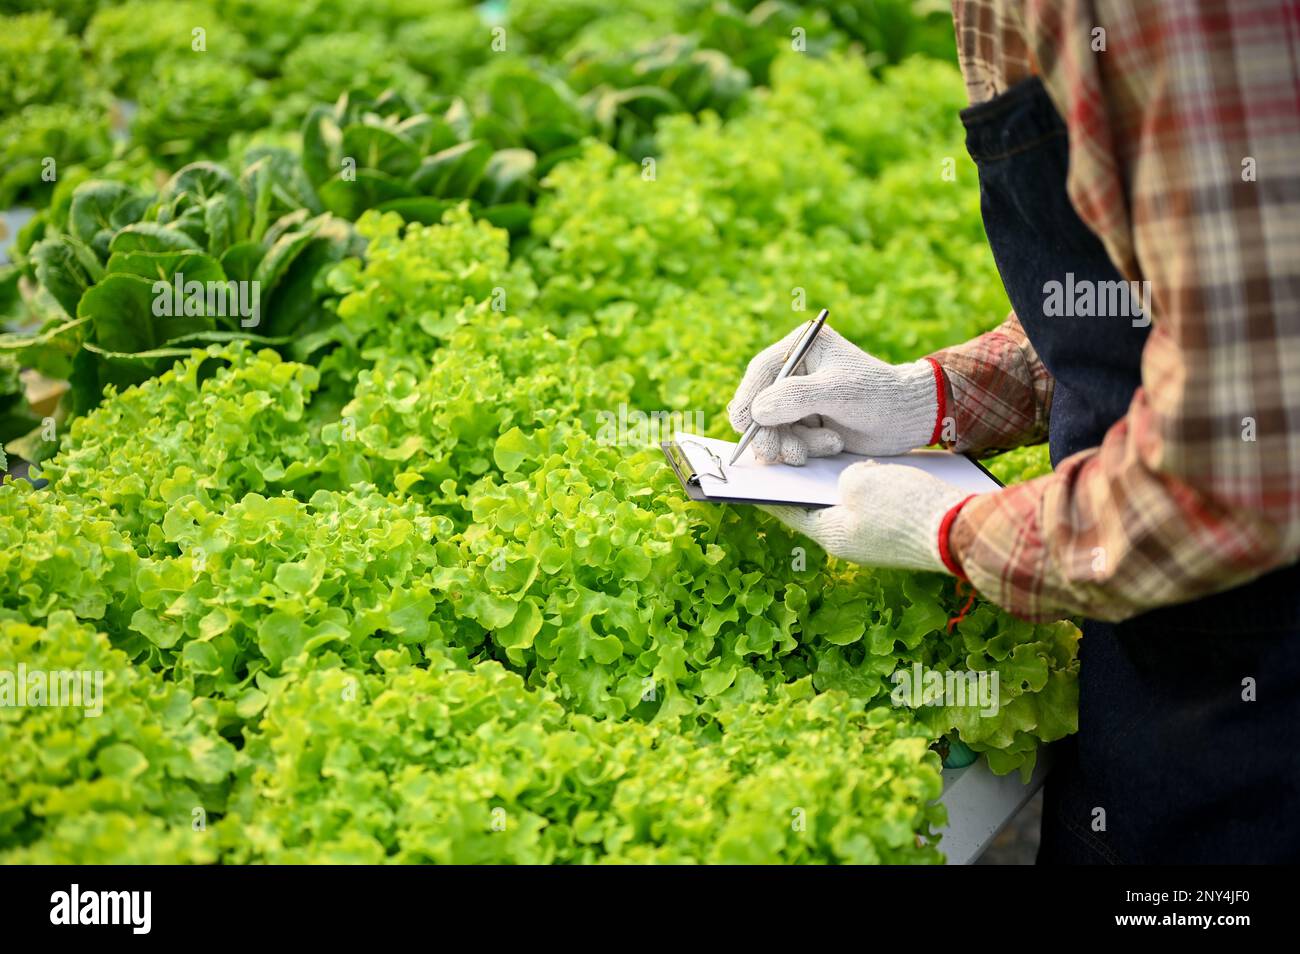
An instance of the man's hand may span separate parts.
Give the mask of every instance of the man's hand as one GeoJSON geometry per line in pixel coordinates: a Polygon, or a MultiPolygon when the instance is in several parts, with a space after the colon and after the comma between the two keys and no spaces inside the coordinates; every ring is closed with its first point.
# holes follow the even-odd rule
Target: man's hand
{"type": "Polygon", "coordinates": [[[816,542],[831,555],[868,566],[955,573],[957,567],[944,557],[947,543],[940,536],[952,522],[944,518],[972,495],[917,468],[896,464],[882,464],[870,461],[848,467],[838,479],[842,504],[818,510],[781,506],[764,506],[760,508],[816,542]]]}
{"type": "Polygon", "coordinates": [[[762,426],[751,445],[759,461],[802,465],[810,457],[830,456],[845,450],[858,454],[886,456],[899,454],[930,444],[936,431],[941,376],[927,359],[899,366],[877,360],[825,325],[809,351],[799,372],[778,383],[774,380],[802,327],[754,357],[728,408],[731,424],[741,434],[754,419],[762,426]]]}

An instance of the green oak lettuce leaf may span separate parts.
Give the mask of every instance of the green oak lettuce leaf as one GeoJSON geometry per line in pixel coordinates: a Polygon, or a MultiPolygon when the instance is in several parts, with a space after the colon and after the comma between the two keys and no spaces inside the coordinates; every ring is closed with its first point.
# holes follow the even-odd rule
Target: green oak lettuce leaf
{"type": "Polygon", "coordinates": [[[136,667],[100,633],[63,610],[51,614],[43,624],[29,624],[3,613],[0,623],[0,670],[15,673],[20,663],[32,670],[89,672],[102,675],[100,706],[57,706],[5,707],[0,722],[0,745],[6,753],[6,771],[0,782],[0,862],[11,864],[209,863],[218,856],[215,836],[206,829],[207,817],[223,811],[236,751],[217,731],[213,706],[136,667]]]}
{"type": "Polygon", "coordinates": [[[285,361],[268,348],[256,352],[241,341],[188,351],[190,356],[159,376],[118,394],[111,387],[103,405],[84,417],[76,418],[64,438],[62,452],[44,465],[44,473],[59,493],[83,496],[100,513],[131,536],[147,540],[161,533],[160,522],[172,500],[186,487],[202,499],[231,504],[250,491],[267,492],[291,488],[318,471],[323,449],[305,410],[320,381],[313,367],[285,361]]]}

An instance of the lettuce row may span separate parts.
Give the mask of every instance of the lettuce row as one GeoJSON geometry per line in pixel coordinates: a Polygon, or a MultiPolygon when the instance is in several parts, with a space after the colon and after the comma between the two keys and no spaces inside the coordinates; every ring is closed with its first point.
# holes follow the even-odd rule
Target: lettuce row
{"type": "Polygon", "coordinates": [[[938,862],[931,829],[945,819],[942,807],[928,803],[941,791],[938,759],[917,727],[881,711],[865,713],[834,693],[810,699],[807,683],[788,687],[777,701],[731,707],[720,740],[710,744],[654,725],[569,715],[547,692],[528,690],[518,676],[489,661],[464,670],[435,657],[423,668],[412,667],[406,650],[387,650],[381,674],[338,668],[317,669],[273,694],[261,723],[238,760],[236,791],[218,833],[230,861],[369,863],[571,863],[938,862]]]}
{"type": "MultiPolygon", "coordinates": [[[[930,715],[935,736],[957,729],[976,750],[997,749],[1002,769],[1030,766],[1036,742],[1070,732],[1074,644],[1069,626],[1033,627],[981,608],[948,637],[942,632],[958,601],[937,579],[829,566],[815,547],[799,572],[790,567],[800,540],[754,513],[730,508],[702,508],[681,499],[657,455],[606,446],[575,424],[459,432],[461,416],[416,418],[406,439],[445,441],[438,459],[483,460],[484,477],[465,486],[374,460],[368,476],[379,473],[411,501],[401,506],[362,485],[351,493],[317,490],[308,501],[263,495],[266,475],[320,474],[355,452],[342,444],[340,424],[326,425],[315,439],[297,414],[243,416],[243,408],[291,409],[295,401],[258,399],[249,382],[282,382],[291,396],[311,369],[232,345],[235,367],[222,367],[183,402],[159,399],[168,386],[187,393],[206,354],[98,410],[74,431],[72,448],[48,470],[69,491],[122,449],[81,441],[83,434],[128,434],[131,428],[101,423],[138,397],[144,407],[208,408],[208,420],[177,416],[173,431],[153,429],[159,447],[184,447],[193,426],[206,437],[200,454],[122,474],[132,495],[102,497],[100,533],[128,534],[143,557],[117,535],[120,568],[79,616],[97,620],[108,606],[136,608],[121,631],[123,646],[222,704],[232,722],[256,713],[261,674],[273,679],[301,666],[300,654],[334,653],[352,665],[364,665],[378,648],[406,643],[495,656],[580,713],[698,724],[727,703],[763,698],[767,683],[812,674],[818,689],[838,689],[871,705],[887,702],[892,671],[915,660],[933,668],[998,669],[1005,708],[997,719],[963,720],[965,709],[930,715]],[[193,466],[204,456],[233,465],[200,481],[193,466]],[[225,392],[247,395],[242,408],[220,399],[225,392]],[[260,426],[223,426],[222,413],[260,426]],[[280,456],[297,445],[304,458],[287,462],[280,456]],[[138,473],[167,475],[142,488],[138,473]]],[[[413,408],[426,403],[399,392],[392,403],[413,408]]],[[[385,433],[373,453],[399,446],[385,433]]],[[[57,563],[32,561],[42,572],[57,573],[57,563]]],[[[359,417],[356,444],[373,424],[359,417]]]]}

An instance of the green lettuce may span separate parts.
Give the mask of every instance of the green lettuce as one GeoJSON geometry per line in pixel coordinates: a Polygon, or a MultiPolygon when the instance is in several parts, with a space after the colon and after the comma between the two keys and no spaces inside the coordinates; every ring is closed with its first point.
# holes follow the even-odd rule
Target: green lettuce
{"type": "Polygon", "coordinates": [[[771,703],[737,706],[724,716],[725,731],[717,741],[687,737],[633,722],[600,722],[568,715],[548,694],[527,689],[518,677],[489,661],[466,671],[435,659],[428,668],[412,668],[404,651],[388,652],[382,674],[323,668],[272,693],[260,732],[252,736],[236,771],[238,782],[219,832],[232,860],[280,863],[771,863],[776,862],[937,863],[932,830],[946,815],[929,801],[939,794],[938,760],[917,730],[883,712],[865,714],[834,693],[811,699],[796,687],[771,703]]]}
{"type": "Polygon", "coordinates": [[[5,771],[0,776],[0,864],[211,863],[219,856],[214,832],[207,831],[207,814],[217,817],[223,812],[236,750],[216,732],[214,707],[132,665],[106,638],[65,611],[57,611],[41,626],[0,615],[0,673],[84,673],[99,682],[98,716],[88,704],[95,690],[83,690],[82,706],[25,705],[0,707],[0,747],[5,753],[5,771]]]}

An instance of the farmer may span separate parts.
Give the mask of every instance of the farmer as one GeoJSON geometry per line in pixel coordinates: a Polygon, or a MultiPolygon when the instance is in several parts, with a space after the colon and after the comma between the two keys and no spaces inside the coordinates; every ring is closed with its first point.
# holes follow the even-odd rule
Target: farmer
{"type": "Polygon", "coordinates": [[[773,384],[789,339],[754,357],[729,409],[738,432],[755,420],[764,426],[752,445],[760,459],[793,463],[840,451],[883,456],[934,443],[977,456],[1048,440],[1053,474],[975,497],[910,468],[878,463],[857,464],[841,475],[842,504],[819,512],[774,507],[776,515],[838,557],[868,565],[948,572],[1018,616],[1033,620],[1082,617],[1079,733],[1055,747],[1055,767],[1047,785],[1040,862],[1090,863],[1295,861],[1300,855],[1300,746],[1300,485],[1300,101],[1294,12],[1272,0],[953,0],[958,52],[971,104],[961,115],[969,153],[978,167],[984,224],[1013,312],[996,330],[908,365],[888,365],[825,329],[798,376],[773,384]]]}

